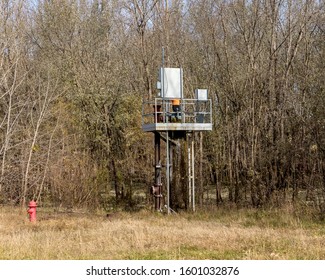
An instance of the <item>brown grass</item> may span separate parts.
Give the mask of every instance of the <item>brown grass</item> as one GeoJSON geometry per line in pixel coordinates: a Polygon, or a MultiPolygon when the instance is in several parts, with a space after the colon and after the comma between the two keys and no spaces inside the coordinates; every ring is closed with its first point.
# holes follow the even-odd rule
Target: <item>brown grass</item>
{"type": "Polygon", "coordinates": [[[43,208],[38,210],[38,223],[32,224],[28,221],[26,213],[17,208],[0,208],[0,259],[325,259],[325,233],[324,224],[302,220],[285,213],[247,210],[237,211],[217,211],[210,213],[183,214],[167,216],[154,213],[143,212],[139,213],[120,213],[107,218],[105,214],[87,214],[46,212],[43,208]]]}

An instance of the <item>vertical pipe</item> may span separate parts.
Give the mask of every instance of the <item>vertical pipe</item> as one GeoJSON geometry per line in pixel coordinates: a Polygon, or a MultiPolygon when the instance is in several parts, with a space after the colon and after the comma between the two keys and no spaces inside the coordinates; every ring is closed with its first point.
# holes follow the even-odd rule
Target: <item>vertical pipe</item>
{"type": "Polygon", "coordinates": [[[162,68],[164,68],[164,47],[162,47],[162,68]]]}
{"type": "Polygon", "coordinates": [[[166,136],[166,178],[167,184],[166,182],[167,194],[167,213],[170,214],[170,167],[169,150],[169,131],[167,131],[166,136]]]}
{"type": "Polygon", "coordinates": [[[168,118],[166,117],[167,107],[165,100],[165,81],[164,76],[165,78],[164,63],[165,63],[164,59],[165,51],[163,46],[162,49],[162,59],[161,76],[161,91],[162,103],[163,117],[163,121],[166,122],[168,121],[168,118]]]}
{"type": "Polygon", "coordinates": [[[210,104],[210,123],[213,124],[213,118],[212,120],[213,115],[212,106],[212,100],[209,100],[210,104]]]}
{"type": "Polygon", "coordinates": [[[169,199],[169,206],[172,207],[173,207],[173,195],[174,191],[173,186],[173,179],[172,181],[173,175],[173,146],[171,141],[169,141],[169,199]]]}
{"type": "Polygon", "coordinates": [[[161,94],[162,92],[161,96],[164,101],[165,96],[164,79],[165,72],[164,74],[164,47],[162,47],[162,61],[161,76],[161,94]]]}
{"type": "MultiPolygon", "coordinates": [[[[201,207],[203,203],[204,192],[203,183],[204,183],[203,170],[203,134],[201,130],[198,134],[199,134],[199,175],[198,196],[198,202],[201,207]]],[[[208,187],[207,189],[207,198],[208,196],[208,187]]]]}
{"type": "Polygon", "coordinates": [[[181,98],[180,107],[181,121],[182,123],[186,122],[184,120],[183,111],[184,113],[183,108],[184,104],[183,95],[183,71],[181,67],[180,70],[180,86],[181,98]]]}
{"type": "Polygon", "coordinates": [[[157,115],[158,116],[157,110],[158,112],[157,105],[157,98],[155,98],[154,105],[154,112],[155,110],[154,117],[154,123],[157,123],[158,121],[157,115]]]}
{"type": "Polygon", "coordinates": [[[155,210],[159,211],[163,210],[161,208],[162,193],[161,174],[161,168],[160,149],[160,135],[159,131],[154,133],[155,137],[155,177],[154,194],[154,198],[155,210]]]}
{"type": "Polygon", "coordinates": [[[193,213],[195,210],[195,175],[194,158],[194,140],[193,138],[195,137],[192,137],[191,145],[192,147],[191,146],[192,162],[191,166],[192,168],[192,200],[193,206],[192,204],[193,213]]]}
{"type": "Polygon", "coordinates": [[[191,186],[191,153],[190,153],[191,151],[189,142],[190,138],[190,134],[187,134],[187,145],[188,161],[188,204],[190,209],[192,205],[192,201],[191,197],[192,193],[191,186]]]}

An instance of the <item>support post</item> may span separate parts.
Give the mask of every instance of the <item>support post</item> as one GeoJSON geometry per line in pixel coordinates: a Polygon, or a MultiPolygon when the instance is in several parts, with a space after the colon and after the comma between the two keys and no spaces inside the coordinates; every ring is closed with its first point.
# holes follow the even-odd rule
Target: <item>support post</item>
{"type": "Polygon", "coordinates": [[[174,196],[173,190],[175,191],[173,184],[173,145],[172,141],[169,140],[168,142],[169,144],[169,211],[171,211],[171,205],[173,208],[173,194],[174,196]]]}
{"type": "Polygon", "coordinates": [[[194,153],[194,135],[189,133],[187,138],[188,142],[188,182],[189,204],[189,208],[193,211],[195,211],[195,172],[194,153]]]}
{"type": "Polygon", "coordinates": [[[159,132],[154,132],[155,138],[155,183],[153,187],[152,194],[153,192],[154,200],[155,210],[160,211],[162,211],[161,207],[162,203],[162,193],[161,174],[161,167],[160,148],[160,141],[161,137],[159,132]]]}
{"type": "Polygon", "coordinates": [[[192,201],[192,209],[194,213],[195,211],[195,170],[194,153],[194,136],[193,134],[191,139],[191,143],[192,165],[191,163],[192,171],[192,201]]]}
{"type": "Polygon", "coordinates": [[[187,145],[188,163],[188,207],[191,208],[192,204],[192,196],[191,179],[191,151],[190,142],[189,144],[190,138],[191,138],[189,132],[187,135],[187,145]]]}
{"type": "Polygon", "coordinates": [[[167,149],[166,154],[166,176],[167,198],[167,213],[170,214],[170,146],[169,135],[169,131],[167,131],[166,136],[166,145],[167,149]]]}

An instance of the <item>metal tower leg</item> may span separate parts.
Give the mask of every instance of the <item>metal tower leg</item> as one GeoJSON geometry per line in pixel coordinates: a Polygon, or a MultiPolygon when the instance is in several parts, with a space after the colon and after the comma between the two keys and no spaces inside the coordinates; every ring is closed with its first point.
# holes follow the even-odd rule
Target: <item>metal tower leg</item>
{"type": "Polygon", "coordinates": [[[173,194],[174,195],[173,191],[175,191],[175,187],[177,186],[173,186],[173,152],[174,146],[172,142],[170,141],[168,141],[169,147],[169,210],[168,213],[173,210],[170,207],[174,205],[172,205],[173,194]]]}
{"type": "Polygon", "coordinates": [[[188,150],[188,184],[189,202],[189,208],[193,210],[191,211],[195,211],[195,173],[194,154],[194,135],[189,133],[187,138],[188,140],[188,146],[187,144],[188,150]]]}
{"type": "Polygon", "coordinates": [[[161,174],[161,168],[160,148],[160,139],[161,141],[160,133],[156,132],[154,133],[155,137],[155,183],[153,187],[152,192],[154,199],[155,210],[160,211],[162,211],[162,193],[161,174]]]}
{"type": "Polygon", "coordinates": [[[192,168],[192,175],[191,173],[192,179],[192,209],[194,213],[195,211],[195,173],[194,150],[194,141],[193,136],[195,135],[192,135],[191,144],[191,150],[192,158],[191,156],[192,162],[191,166],[192,168]]]}
{"type": "Polygon", "coordinates": [[[169,140],[169,131],[167,131],[166,136],[166,149],[167,147],[166,154],[166,178],[167,196],[167,214],[170,214],[170,198],[171,194],[170,190],[171,176],[172,169],[171,171],[171,163],[170,165],[172,153],[171,146],[171,144],[169,140]]]}

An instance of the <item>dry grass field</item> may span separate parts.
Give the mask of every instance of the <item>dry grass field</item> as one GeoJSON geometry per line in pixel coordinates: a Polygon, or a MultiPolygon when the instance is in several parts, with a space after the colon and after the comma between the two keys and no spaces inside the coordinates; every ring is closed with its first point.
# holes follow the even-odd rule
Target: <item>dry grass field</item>
{"type": "Polygon", "coordinates": [[[90,214],[84,213],[62,213],[47,209],[38,208],[38,221],[34,224],[30,223],[25,212],[18,208],[0,207],[0,259],[62,259],[66,260],[75,259],[251,259],[325,259],[325,228],[324,223],[295,217],[289,211],[235,210],[215,210],[212,214],[207,212],[191,214],[165,215],[149,212],[127,213],[122,212],[109,218],[103,213],[90,214]]]}

